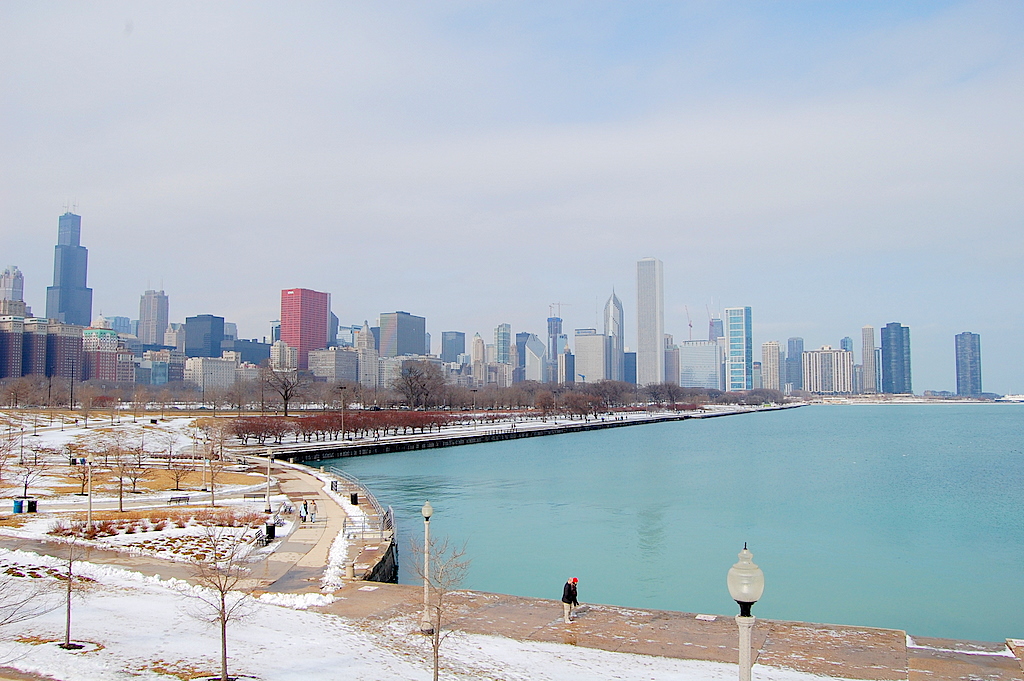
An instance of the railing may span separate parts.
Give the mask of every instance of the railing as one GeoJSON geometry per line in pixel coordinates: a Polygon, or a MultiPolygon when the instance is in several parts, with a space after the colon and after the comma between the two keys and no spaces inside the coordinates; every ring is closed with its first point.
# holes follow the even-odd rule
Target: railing
{"type": "Polygon", "coordinates": [[[362,541],[381,541],[393,539],[395,530],[394,512],[390,506],[385,510],[367,489],[358,479],[335,466],[327,466],[323,471],[338,479],[339,485],[332,484],[332,491],[349,494],[356,493],[372,507],[372,513],[364,513],[361,520],[346,518],[343,528],[345,535],[351,538],[359,537],[362,541]]]}

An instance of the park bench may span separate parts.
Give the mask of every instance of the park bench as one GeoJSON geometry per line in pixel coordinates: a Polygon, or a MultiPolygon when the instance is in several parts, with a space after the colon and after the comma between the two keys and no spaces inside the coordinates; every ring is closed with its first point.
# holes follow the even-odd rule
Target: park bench
{"type": "Polygon", "coordinates": [[[188,504],[190,499],[188,495],[178,496],[170,497],[169,502],[171,504],[188,504]]]}
{"type": "Polygon", "coordinates": [[[266,498],[265,493],[244,493],[242,497],[246,500],[262,500],[266,498]]]}

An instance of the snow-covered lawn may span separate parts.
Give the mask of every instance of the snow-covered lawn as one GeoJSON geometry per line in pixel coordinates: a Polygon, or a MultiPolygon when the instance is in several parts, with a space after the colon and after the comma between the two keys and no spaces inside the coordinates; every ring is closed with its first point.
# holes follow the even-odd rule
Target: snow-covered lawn
{"type": "MultiPolygon", "coordinates": [[[[198,674],[212,674],[218,669],[219,645],[216,631],[192,617],[197,602],[186,594],[192,587],[176,580],[161,580],[113,567],[80,563],[75,571],[95,581],[87,594],[77,599],[73,614],[72,640],[88,644],[80,652],[65,651],[55,644],[63,639],[63,612],[60,608],[30,621],[0,631],[0,662],[24,671],[50,675],[65,681],[192,678],[198,674]]],[[[427,639],[415,633],[417,622],[403,618],[374,623],[354,621],[303,609],[331,598],[318,594],[291,596],[274,594],[253,601],[250,615],[229,627],[229,653],[232,672],[274,681],[409,679],[414,681],[431,679],[427,639]]],[[[464,680],[552,681],[571,678],[594,680],[700,681],[735,679],[737,671],[734,665],[691,661],[610,652],[549,643],[525,642],[490,636],[456,634],[442,646],[442,678],[464,680]]],[[[39,578],[5,576],[5,588],[51,578],[46,568],[59,566],[59,560],[24,552],[0,551],[0,565],[18,565],[20,573],[34,569],[39,578]]],[[[757,666],[753,677],[759,681],[812,681],[823,677],[757,666]]]]}

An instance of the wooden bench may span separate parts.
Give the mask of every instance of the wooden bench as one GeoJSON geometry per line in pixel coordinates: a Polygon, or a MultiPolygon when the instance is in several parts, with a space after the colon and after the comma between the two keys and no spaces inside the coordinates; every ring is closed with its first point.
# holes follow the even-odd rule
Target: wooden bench
{"type": "Polygon", "coordinates": [[[186,495],[184,496],[180,496],[170,497],[169,504],[188,504],[191,497],[186,495]]]}

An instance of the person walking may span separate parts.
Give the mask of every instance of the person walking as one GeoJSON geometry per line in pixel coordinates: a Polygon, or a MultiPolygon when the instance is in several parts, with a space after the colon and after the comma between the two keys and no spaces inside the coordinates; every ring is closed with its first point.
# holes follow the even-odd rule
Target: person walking
{"type": "Polygon", "coordinates": [[[308,512],[308,502],[304,499],[299,511],[301,523],[305,523],[307,518],[308,512]]]}
{"type": "Polygon", "coordinates": [[[563,588],[563,594],[562,596],[564,623],[570,623],[572,620],[572,608],[579,605],[578,600],[578,593],[577,589],[578,579],[575,577],[571,577],[566,582],[563,588]]]}
{"type": "Polygon", "coordinates": [[[309,512],[310,518],[310,522],[315,523],[316,521],[316,517],[318,510],[316,501],[314,500],[311,505],[309,512]]]}

